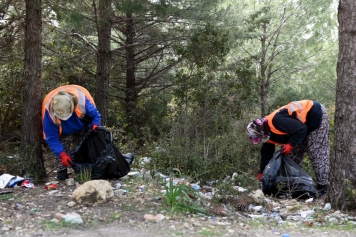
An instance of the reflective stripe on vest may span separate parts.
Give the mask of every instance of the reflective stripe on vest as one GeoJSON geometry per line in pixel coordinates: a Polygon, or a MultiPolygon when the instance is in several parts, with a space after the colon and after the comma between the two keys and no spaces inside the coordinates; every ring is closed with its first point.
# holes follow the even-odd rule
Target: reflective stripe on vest
{"type": "MultiPolygon", "coordinates": [[[[287,133],[281,131],[275,128],[272,122],[273,119],[276,114],[277,113],[282,109],[286,108],[288,110],[288,114],[292,116],[295,111],[296,118],[300,120],[303,123],[305,123],[307,114],[309,112],[313,105],[313,101],[309,100],[303,100],[301,101],[294,101],[274,111],[274,112],[269,115],[265,116],[267,120],[271,133],[272,132],[279,135],[287,135],[287,133]]],[[[272,142],[270,143],[275,143],[273,142],[272,142]]]]}
{"type": "Polygon", "coordinates": [[[294,111],[297,119],[298,119],[303,123],[305,123],[307,114],[309,112],[313,105],[313,101],[309,100],[304,100],[300,101],[296,101],[290,102],[287,106],[289,115],[293,115],[294,111]]]}
{"type": "MultiPolygon", "coordinates": [[[[78,98],[78,102],[76,106],[74,111],[78,117],[78,118],[82,118],[84,117],[86,113],[85,104],[85,97],[87,97],[91,103],[95,104],[94,100],[88,91],[84,88],[80,86],[76,85],[65,85],[67,86],[62,86],[57,88],[49,93],[45,98],[43,102],[42,111],[42,121],[46,112],[44,111],[48,111],[48,113],[53,122],[53,123],[57,125],[59,129],[59,135],[61,135],[62,131],[61,120],[55,116],[52,107],[52,98],[56,95],[57,95],[59,91],[63,91],[68,92],[72,94],[78,98]]],[[[46,139],[46,136],[44,132],[43,133],[44,139],[46,139]]]]}

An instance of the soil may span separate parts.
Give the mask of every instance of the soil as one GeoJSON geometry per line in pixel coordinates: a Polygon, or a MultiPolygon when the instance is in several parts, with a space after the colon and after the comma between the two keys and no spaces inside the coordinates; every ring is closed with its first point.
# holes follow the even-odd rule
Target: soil
{"type": "MultiPolygon", "coordinates": [[[[67,206],[73,200],[71,195],[76,186],[67,184],[63,181],[56,182],[53,163],[47,166],[48,178],[45,183],[35,184],[35,188],[28,188],[17,186],[0,190],[0,236],[73,236],[77,237],[100,236],[127,236],[131,237],[152,236],[162,237],[167,236],[250,236],[263,237],[281,236],[288,233],[290,237],[343,236],[356,236],[356,231],[352,229],[344,230],[338,227],[331,229],[326,227],[285,225],[281,226],[274,222],[268,223],[253,221],[249,218],[246,213],[235,210],[228,212],[215,212],[214,216],[209,216],[178,212],[172,213],[167,212],[167,207],[164,203],[164,196],[161,192],[162,188],[158,182],[148,182],[140,178],[127,176],[119,180],[109,180],[114,188],[119,182],[126,191],[123,195],[117,195],[106,203],[97,205],[81,205],[67,206]],[[85,224],[69,224],[62,221],[55,221],[55,213],[64,213],[75,212],[81,215],[85,224]],[[143,215],[148,214],[156,215],[162,213],[166,218],[158,222],[145,220],[143,215]],[[57,190],[46,190],[45,186],[49,181],[57,184],[57,190]]],[[[219,204],[215,204],[214,209],[219,210],[219,204]]],[[[69,177],[75,178],[72,170],[69,177]]]]}

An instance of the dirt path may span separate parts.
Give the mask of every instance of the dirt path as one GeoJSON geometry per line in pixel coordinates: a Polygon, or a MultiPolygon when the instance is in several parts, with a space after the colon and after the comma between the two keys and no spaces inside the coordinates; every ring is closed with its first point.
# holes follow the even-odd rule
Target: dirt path
{"type": "Polygon", "coordinates": [[[206,216],[178,212],[173,214],[167,214],[168,209],[161,194],[161,184],[152,182],[150,186],[144,180],[136,178],[129,178],[122,180],[110,180],[113,188],[120,182],[123,189],[127,191],[125,194],[116,196],[106,203],[90,206],[76,204],[72,206],[67,204],[73,201],[71,194],[76,187],[60,182],[56,190],[47,191],[44,184],[38,184],[32,189],[17,187],[6,189],[12,193],[0,195],[0,237],[5,236],[15,237],[19,236],[36,237],[43,236],[104,237],[110,236],[131,237],[147,237],[186,236],[197,237],[216,236],[233,237],[237,236],[252,237],[280,237],[284,234],[289,234],[289,237],[356,237],[356,229],[346,226],[336,225],[332,228],[328,227],[308,226],[302,223],[287,222],[283,226],[272,220],[253,221],[244,213],[239,213],[234,210],[224,215],[206,216]],[[56,213],[68,213],[77,212],[82,218],[85,224],[71,225],[53,221],[56,213]],[[144,220],[144,214],[157,214],[162,213],[166,218],[157,223],[144,220]],[[147,187],[143,192],[141,186],[147,187]]]}
{"type": "Polygon", "coordinates": [[[356,230],[351,230],[347,231],[341,230],[328,230],[324,228],[315,228],[287,227],[279,226],[274,228],[259,226],[249,226],[249,229],[242,229],[240,225],[223,227],[219,226],[202,227],[203,226],[190,228],[183,223],[175,223],[168,221],[169,222],[157,223],[142,223],[135,226],[129,226],[123,223],[114,223],[94,228],[75,230],[64,231],[46,232],[37,233],[40,235],[30,235],[33,236],[62,236],[85,237],[107,237],[111,236],[130,237],[147,237],[151,236],[158,237],[183,236],[199,237],[214,236],[222,236],[231,237],[235,236],[248,237],[270,237],[283,236],[283,234],[287,234],[291,237],[352,237],[356,236],[356,230]],[[171,226],[175,226],[173,231],[171,226]]]}

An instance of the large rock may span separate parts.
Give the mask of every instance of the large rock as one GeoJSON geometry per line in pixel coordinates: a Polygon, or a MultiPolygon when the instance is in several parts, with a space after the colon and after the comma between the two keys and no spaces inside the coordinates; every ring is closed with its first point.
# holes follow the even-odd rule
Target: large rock
{"type": "Polygon", "coordinates": [[[265,202],[265,197],[263,191],[260,189],[258,189],[254,191],[249,193],[248,196],[252,198],[255,203],[262,204],[265,202]]]}
{"type": "Polygon", "coordinates": [[[113,189],[111,185],[108,181],[104,180],[94,180],[86,182],[73,191],[73,195],[72,195],[75,201],[80,204],[95,204],[104,203],[113,197],[114,195],[113,189]]]}

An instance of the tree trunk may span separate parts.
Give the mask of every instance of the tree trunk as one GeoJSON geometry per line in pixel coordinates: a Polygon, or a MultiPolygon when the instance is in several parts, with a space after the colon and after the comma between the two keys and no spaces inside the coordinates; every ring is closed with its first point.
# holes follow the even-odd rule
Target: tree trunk
{"type": "Polygon", "coordinates": [[[42,134],[41,125],[41,106],[42,102],[41,93],[41,62],[42,54],[41,50],[42,40],[41,33],[42,29],[41,12],[41,0],[26,0],[26,17],[25,21],[26,25],[25,30],[25,54],[23,80],[23,104],[21,130],[21,144],[23,155],[23,164],[26,165],[26,170],[32,178],[39,179],[44,178],[46,174],[43,161],[43,156],[41,146],[41,138],[42,134]]]}
{"type": "Polygon", "coordinates": [[[331,158],[331,168],[330,191],[329,195],[331,202],[336,209],[342,209],[346,207],[347,194],[346,192],[348,188],[356,189],[350,185],[355,184],[356,166],[356,135],[355,117],[356,105],[355,101],[356,87],[355,59],[356,57],[356,36],[355,32],[356,18],[354,13],[356,10],[356,2],[353,0],[340,0],[338,10],[339,32],[339,53],[337,65],[337,84],[336,99],[335,122],[335,135],[334,146],[335,144],[334,154],[331,158]]]}
{"type": "Polygon", "coordinates": [[[134,43],[135,32],[134,27],[134,23],[132,18],[132,14],[127,14],[126,29],[126,38],[125,45],[130,45],[126,49],[126,93],[125,98],[126,106],[126,110],[128,121],[131,125],[134,125],[135,118],[134,114],[136,106],[136,89],[135,66],[135,55],[134,46],[130,46],[134,43]]]}
{"type": "Polygon", "coordinates": [[[101,115],[101,124],[106,126],[107,118],[107,112],[109,87],[110,67],[111,53],[110,55],[111,27],[111,0],[100,0],[99,5],[99,16],[97,22],[98,41],[97,64],[96,83],[95,98],[95,102],[98,109],[101,115]]]}

